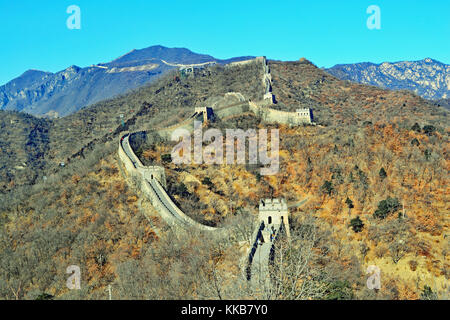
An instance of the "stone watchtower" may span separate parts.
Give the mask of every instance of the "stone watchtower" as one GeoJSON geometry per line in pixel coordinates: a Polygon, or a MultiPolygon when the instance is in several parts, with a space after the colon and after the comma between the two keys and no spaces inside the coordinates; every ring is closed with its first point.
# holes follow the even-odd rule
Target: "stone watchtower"
{"type": "Polygon", "coordinates": [[[194,112],[199,114],[202,113],[203,113],[203,122],[205,122],[208,120],[213,119],[213,114],[214,116],[213,109],[210,107],[195,107],[195,108],[194,112]]]}
{"type": "Polygon", "coordinates": [[[270,238],[270,231],[272,228],[276,230],[280,229],[282,226],[285,228],[287,236],[290,237],[290,233],[288,217],[288,208],[285,199],[261,199],[259,206],[259,219],[260,223],[264,222],[265,227],[262,232],[264,241],[270,240],[270,241],[274,240],[270,238]]]}
{"type": "Polygon", "coordinates": [[[313,112],[311,108],[301,108],[296,110],[296,114],[298,118],[302,122],[311,123],[314,121],[313,112]]]}
{"type": "Polygon", "coordinates": [[[192,66],[185,66],[187,67],[182,67],[178,70],[180,70],[181,77],[182,76],[184,77],[195,76],[194,67],[192,66]]]}
{"type": "Polygon", "coordinates": [[[255,232],[255,240],[249,254],[249,259],[247,269],[247,279],[252,281],[253,286],[270,286],[270,279],[269,264],[273,261],[274,243],[281,229],[284,228],[288,237],[290,237],[290,234],[288,220],[288,208],[285,199],[261,199],[259,205],[259,221],[258,226],[255,232]]]}

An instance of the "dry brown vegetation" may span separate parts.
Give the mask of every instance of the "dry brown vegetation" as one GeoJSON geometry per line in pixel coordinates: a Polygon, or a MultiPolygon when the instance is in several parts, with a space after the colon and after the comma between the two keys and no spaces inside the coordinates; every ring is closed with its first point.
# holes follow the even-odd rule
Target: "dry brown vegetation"
{"type": "Polygon", "coordinates": [[[305,61],[292,63],[270,62],[279,109],[292,110],[300,106],[312,106],[319,126],[292,127],[266,124],[250,113],[208,124],[220,128],[280,128],[280,174],[273,176],[260,176],[258,166],[177,166],[163,161],[163,155],[171,152],[171,144],[152,141],[138,152],[145,163],[163,163],[168,177],[169,190],[182,209],[194,218],[208,224],[230,226],[236,236],[225,241],[198,234],[175,233],[167,228],[147,201],[125,181],[116,158],[117,140],[121,130],[149,129],[176,122],[192,114],[194,105],[200,104],[209,97],[237,90],[254,100],[261,97],[260,69],[251,67],[230,70],[212,69],[192,79],[176,79],[171,76],[129,95],[98,104],[50,124],[50,148],[46,152],[48,180],[36,182],[34,186],[12,186],[11,192],[0,195],[0,297],[7,299],[34,299],[44,292],[60,298],[106,299],[106,285],[112,284],[114,298],[131,299],[238,298],[267,297],[271,298],[368,299],[424,299],[424,287],[429,286],[441,298],[445,299],[449,274],[448,249],[448,124],[445,111],[408,92],[392,92],[338,80],[305,61]],[[286,244],[278,256],[301,257],[295,261],[284,259],[286,273],[282,278],[276,264],[272,270],[277,289],[253,293],[242,280],[241,260],[245,255],[259,198],[283,197],[293,204],[308,197],[307,205],[290,209],[292,232],[298,236],[291,246],[286,244]],[[82,272],[82,291],[69,291],[65,286],[65,268],[72,264],[80,265],[82,272]],[[382,289],[377,292],[365,288],[365,269],[372,264],[382,269],[382,289]],[[55,169],[54,164],[69,157],[70,161],[65,168],[55,169]],[[305,273],[295,273],[296,263],[306,263],[305,273]],[[349,226],[357,216],[364,224],[358,228],[349,226]],[[120,124],[118,113],[125,113],[125,127],[120,124]],[[285,293],[293,286],[298,289],[293,297],[285,293]],[[305,228],[312,225],[314,232],[305,234],[305,228]]]}
{"type": "MultiPolygon", "coordinates": [[[[278,107],[294,111],[296,106],[312,105],[320,125],[315,127],[297,127],[279,126],[281,141],[280,152],[281,166],[279,175],[260,177],[258,168],[253,166],[216,166],[201,165],[177,166],[159,161],[162,155],[170,152],[172,144],[156,143],[152,150],[144,150],[143,159],[149,163],[155,161],[166,166],[171,190],[183,210],[197,220],[215,225],[231,214],[244,210],[257,214],[258,199],[268,197],[284,197],[292,204],[308,197],[308,204],[292,212],[293,220],[311,212],[328,225],[346,246],[351,246],[363,265],[381,264],[386,273],[389,292],[384,292],[385,297],[404,299],[418,297],[424,286],[432,281],[436,290],[446,295],[448,276],[448,241],[446,237],[449,192],[448,129],[445,111],[408,92],[393,92],[337,80],[307,63],[271,63],[275,80],[274,91],[280,93],[278,107]],[[399,205],[382,220],[375,214],[381,202],[389,198],[397,200],[399,205]],[[313,92],[316,96],[310,100],[284,95],[291,90],[300,96],[306,92],[313,92]],[[357,234],[348,226],[357,216],[364,225],[357,234]],[[417,270],[405,269],[408,258],[417,270]],[[428,131],[425,126],[433,126],[436,130],[428,131]]],[[[241,115],[209,125],[220,128],[269,128],[275,126],[262,123],[253,115],[241,115]]]]}
{"type": "Polygon", "coordinates": [[[45,167],[45,162],[44,157],[49,147],[49,141],[48,134],[49,124],[44,119],[38,119],[32,116],[16,112],[6,111],[0,111],[0,193],[8,192],[18,185],[29,184],[33,184],[41,173],[45,167]]]}

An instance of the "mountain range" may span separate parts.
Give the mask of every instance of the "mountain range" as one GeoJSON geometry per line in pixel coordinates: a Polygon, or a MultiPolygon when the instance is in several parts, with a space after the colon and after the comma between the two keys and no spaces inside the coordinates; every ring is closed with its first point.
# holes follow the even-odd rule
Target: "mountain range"
{"type": "MultiPolygon", "coordinates": [[[[151,82],[169,71],[184,65],[212,62],[223,64],[250,59],[253,56],[237,57],[225,60],[217,59],[209,55],[196,53],[184,48],[169,48],[157,45],[138,50],[133,50],[108,63],[100,63],[84,68],[74,65],[55,73],[36,70],[28,70],[17,78],[0,87],[0,110],[20,111],[34,115],[55,118],[69,115],[88,105],[128,92],[151,82]]],[[[392,90],[409,90],[426,99],[433,100],[442,107],[450,108],[450,65],[432,59],[428,58],[418,61],[385,62],[380,64],[367,62],[351,64],[339,64],[324,70],[332,75],[342,80],[348,80],[392,90]]]]}
{"type": "Polygon", "coordinates": [[[54,73],[35,70],[28,70],[17,78],[0,87],[0,110],[22,111],[37,116],[45,116],[55,117],[68,115],[90,104],[125,93],[152,81],[181,64],[199,64],[209,62],[224,64],[237,61],[250,59],[254,57],[239,57],[226,60],[217,59],[209,55],[199,54],[184,48],[169,48],[161,46],[152,46],[144,49],[133,50],[108,63],[101,63],[84,68],[73,65],[64,70],[54,73]]]}
{"type": "Polygon", "coordinates": [[[417,94],[426,99],[433,100],[445,100],[450,98],[450,65],[438,61],[430,58],[417,61],[386,62],[378,64],[367,62],[351,64],[338,64],[331,68],[324,70],[342,80],[348,80],[359,83],[377,86],[382,88],[394,90],[408,90],[417,94]]]}

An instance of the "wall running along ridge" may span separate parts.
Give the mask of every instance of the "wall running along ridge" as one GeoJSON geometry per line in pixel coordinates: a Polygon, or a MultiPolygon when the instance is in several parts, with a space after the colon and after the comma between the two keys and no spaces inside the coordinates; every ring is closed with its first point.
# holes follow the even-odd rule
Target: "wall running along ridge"
{"type": "MultiPolygon", "coordinates": [[[[222,236],[229,234],[226,229],[207,226],[193,220],[177,207],[165,189],[166,185],[165,169],[161,166],[144,166],[131,148],[129,137],[135,134],[145,134],[144,130],[139,132],[125,133],[120,138],[118,154],[127,174],[134,180],[138,181],[142,192],[150,201],[153,207],[170,226],[186,228],[192,228],[203,231],[213,231],[222,236]]],[[[267,122],[275,122],[283,124],[296,125],[303,123],[312,123],[311,117],[298,115],[298,113],[281,111],[267,107],[273,104],[275,98],[272,93],[270,70],[265,57],[259,57],[255,59],[228,64],[226,68],[252,63],[262,63],[264,72],[263,81],[265,88],[265,100],[257,102],[242,101],[226,106],[213,109],[214,115],[222,118],[241,114],[250,111],[267,122]]],[[[269,223],[266,218],[268,212],[260,210],[260,221],[253,235],[253,243],[248,253],[247,278],[255,285],[267,285],[268,273],[268,265],[273,245],[282,225],[277,223],[269,223]]],[[[181,127],[191,132],[194,130],[194,121],[206,121],[208,116],[204,115],[206,108],[197,108],[192,116],[177,124],[164,128],[160,128],[155,131],[164,138],[170,139],[172,132],[181,127]]],[[[287,208],[283,207],[277,207],[270,213],[275,217],[281,213],[287,217],[287,208]]],[[[241,93],[227,93],[237,96],[241,100],[245,100],[241,93]]]]}
{"type": "Polygon", "coordinates": [[[130,145],[129,139],[132,134],[140,134],[141,132],[126,133],[121,137],[119,145],[119,158],[123,164],[128,175],[138,181],[142,192],[150,201],[154,207],[161,216],[169,225],[183,228],[190,227],[205,231],[214,231],[223,232],[224,228],[216,228],[200,224],[189,217],[177,207],[165,190],[166,184],[166,180],[164,168],[160,166],[144,166],[135,154],[130,145]]]}

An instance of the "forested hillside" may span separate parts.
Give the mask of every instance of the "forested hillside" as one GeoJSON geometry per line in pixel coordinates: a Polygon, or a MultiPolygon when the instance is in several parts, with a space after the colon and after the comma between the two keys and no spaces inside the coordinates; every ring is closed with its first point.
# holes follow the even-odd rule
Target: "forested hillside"
{"type": "Polygon", "coordinates": [[[46,164],[45,160],[45,156],[49,148],[49,122],[44,119],[39,119],[22,113],[7,111],[0,111],[0,193],[6,192],[13,189],[16,185],[29,184],[35,183],[37,178],[42,174],[46,164]]]}
{"type": "MultiPolygon", "coordinates": [[[[138,189],[127,183],[117,158],[119,134],[123,131],[150,130],[179,122],[192,114],[195,106],[201,106],[208,98],[222,96],[228,92],[241,92],[247,99],[260,100],[263,94],[261,67],[253,64],[230,68],[218,66],[199,71],[194,78],[184,78],[174,73],[130,94],[104,101],[64,118],[40,124],[49,131],[39,130],[44,159],[43,171],[49,178],[45,181],[39,179],[32,183],[7,183],[10,191],[0,194],[0,298],[9,299],[68,298],[107,299],[106,287],[111,284],[114,299],[143,299],[268,298],[268,292],[257,293],[250,291],[242,277],[241,263],[248,249],[259,198],[284,197],[290,204],[309,199],[304,206],[290,208],[290,223],[295,240],[286,254],[284,278],[275,265],[272,271],[282,289],[274,299],[414,299],[435,297],[448,298],[448,189],[448,118],[445,110],[409,92],[394,92],[339,80],[317,68],[306,60],[296,62],[269,62],[277,104],[273,108],[292,111],[300,107],[312,107],[317,125],[295,127],[263,123],[257,115],[249,113],[209,122],[207,126],[219,128],[280,128],[280,170],[278,175],[260,176],[258,166],[242,165],[174,165],[168,159],[172,144],[155,141],[137,147],[135,151],[145,163],[159,163],[165,165],[169,192],[184,211],[199,222],[231,228],[229,239],[218,239],[191,232],[183,233],[170,230],[138,189]],[[382,269],[382,287],[379,291],[367,290],[365,271],[370,264],[382,269]],[[80,265],[82,274],[82,289],[70,291],[65,287],[68,265],[80,265]],[[302,294],[288,295],[293,281],[306,284],[302,294]]],[[[27,145],[23,134],[16,139],[16,146],[27,145]]],[[[21,156],[24,147],[11,151],[21,156]]],[[[3,161],[11,167],[9,155],[3,161]]]]}

